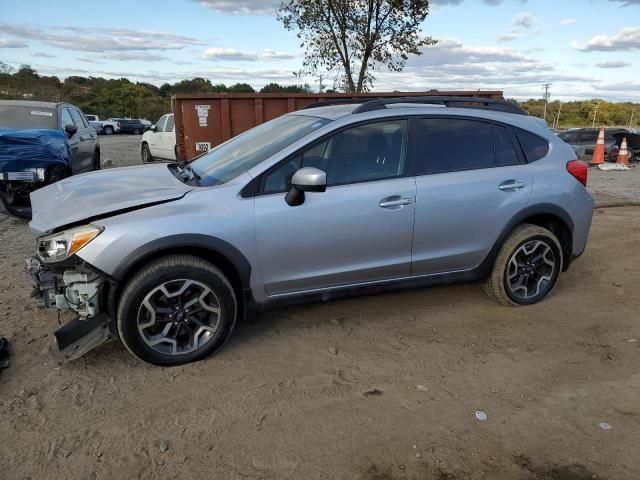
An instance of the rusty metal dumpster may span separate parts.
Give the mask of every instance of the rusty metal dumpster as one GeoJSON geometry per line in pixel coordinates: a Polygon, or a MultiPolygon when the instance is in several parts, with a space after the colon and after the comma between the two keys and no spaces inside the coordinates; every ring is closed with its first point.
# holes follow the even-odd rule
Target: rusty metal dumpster
{"type": "Polygon", "coordinates": [[[315,102],[337,99],[362,98],[381,98],[430,95],[474,97],[503,99],[502,91],[431,91],[427,92],[403,92],[348,94],[180,94],[172,95],[172,109],[175,117],[176,139],[176,157],[180,160],[188,160],[259,124],[289,112],[295,111],[315,102]]]}

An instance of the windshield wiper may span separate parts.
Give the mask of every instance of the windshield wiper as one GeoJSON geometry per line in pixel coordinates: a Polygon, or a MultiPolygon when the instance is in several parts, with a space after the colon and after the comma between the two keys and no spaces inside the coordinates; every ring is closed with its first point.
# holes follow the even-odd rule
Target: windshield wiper
{"type": "Polygon", "coordinates": [[[174,164],[177,172],[182,178],[185,183],[189,183],[194,179],[197,186],[200,186],[201,176],[197,173],[194,170],[190,165],[188,165],[189,162],[184,161],[182,162],[178,162],[174,164]]]}

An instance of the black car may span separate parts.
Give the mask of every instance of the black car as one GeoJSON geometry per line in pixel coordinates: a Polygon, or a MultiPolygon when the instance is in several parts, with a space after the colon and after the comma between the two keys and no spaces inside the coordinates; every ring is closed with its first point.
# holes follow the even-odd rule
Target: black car
{"type": "Polygon", "coordinates": [[[140,119],[127,119],[115,118],[110,120],[118,122],[119,126],[119,133],[125,133],[139,135],[145,131],[149,129],[149,125],[144,124],[140,119]]]}
{"type": "MultiPolygon", "coordinates": [[[[592,156],[600,132],[600,128],[582,128],[569,130],[558,134],[558,137],[588,157],[592,156]]],[[[605,160],[611,162],[615,162],[617,158],[618,147],[615,135],[618,133],[629,133],[629,130],[619,127],[605,128],[605,160]]]]}
{"type": "Polygon", "coordinates": [[[0,210],[4,209],[13,215],[26,218],[30,217],[29,193],[41,187],[71,175],[100,169],[100,147],[97,133],[89,123],[80,109],[73,105],[66,103],[8,100],[0,102],[0,210]]]}

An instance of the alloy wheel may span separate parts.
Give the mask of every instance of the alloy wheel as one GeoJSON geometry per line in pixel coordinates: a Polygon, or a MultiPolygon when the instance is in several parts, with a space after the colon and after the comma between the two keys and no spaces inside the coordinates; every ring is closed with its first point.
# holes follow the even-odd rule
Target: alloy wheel
{"type": "Polygon", "coordinates": [[[213,339],[220,325],[221,311],[219,300],[213,291],[203,283],[189,279],[178,279],[165,282],[154,288],[144,297],[138,312],[137,321],[138,331],[145,344],[157,352],[166,355],[181,355],[193,352],[203,347],[213,339]]]}
{"type": "Polygon", "coordinates": [[[511,257],[507,266],[506,279],[506,286],[512,296],[518,299],[526,301],[536,297],[546,295],[553,285],[553,280],[557,265],[557,260],[552,247],[543,240],[533,240],[525,243],[519,247],[511,257]]]}

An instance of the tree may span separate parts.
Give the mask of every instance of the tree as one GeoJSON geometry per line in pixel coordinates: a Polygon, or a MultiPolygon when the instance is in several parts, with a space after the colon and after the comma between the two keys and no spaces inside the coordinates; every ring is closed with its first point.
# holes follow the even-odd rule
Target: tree
{"type": "Polygon", "coordinates": [[[245,83],[236,83],[236,84],[229,87],[227,91],[230,93],[255,93],[255,91],[249,84],[245,83]]]}
{"type": "Polygon", "coordinates": [[[277,83],[273,82],[264,86],[260,91],[260,93],[312,93],[311,87],[307,84],[301,85],[281,85],[277,83]]]}
{"type": "Polygon", "coordinates": [[[339,66],[343,71],[345,87],[348,92],[362,92],[370,87],[374,79],[372,71],[382,64],[391,71],[402,71],[410,54],[420,55],[422,47],[435,44],[436,40],[421,34],[420,26],[429,13],[428,0],[285,0],[279,7],[277,17],[288,30],[298,30],[297,36],[301,41],[301,48],[305,48],[304,69],[307,73],[315,73],[320,69],[332,70],[339,66]]]}

